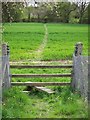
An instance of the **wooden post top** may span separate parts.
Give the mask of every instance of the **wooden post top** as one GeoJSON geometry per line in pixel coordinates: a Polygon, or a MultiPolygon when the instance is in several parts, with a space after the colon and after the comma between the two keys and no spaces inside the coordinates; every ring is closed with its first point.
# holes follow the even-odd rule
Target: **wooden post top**
{"type": "Polygon", "coordinates": [[[9,54],[9,46],[5,43],[3,43],[2,46],[2,56],[10,55],[9,54]]]}
{"type": "Polygon", "coordinates": [[[75,56],[78,56],[82,54],[82,50],[83,44],[82,42],[78,42],[77,44],[76,42],[75,49],[75,56]]]}

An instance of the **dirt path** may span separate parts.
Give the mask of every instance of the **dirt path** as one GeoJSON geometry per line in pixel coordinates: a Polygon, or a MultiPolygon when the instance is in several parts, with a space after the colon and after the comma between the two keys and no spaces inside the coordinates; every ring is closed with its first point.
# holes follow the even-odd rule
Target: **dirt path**
{"type": "Polygon", "coordinates": [[[36,60],[40,61],[42,58],[42,54],[47,43],[48,37],[48,32],[46,24],[44,24],[45,33],[44,38],[41,44],[38,49],[38,50],[35,51],[35,56],[34,60],[38,61],[36,60]]]}

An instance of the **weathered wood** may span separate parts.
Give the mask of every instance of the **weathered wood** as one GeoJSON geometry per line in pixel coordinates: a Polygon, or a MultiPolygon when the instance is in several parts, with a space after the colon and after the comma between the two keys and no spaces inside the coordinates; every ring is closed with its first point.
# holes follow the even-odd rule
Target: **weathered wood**
{"type": "Polygon", "coordinates": [[[80,42],[76,44],[75,47],[75,53],[73,55],[73,72],[72,76],[71,85],[73,89],[74,90],[78,91],[81,95],[82,96],[86,99],[87,97],[88,99],[88,56],[82,56],[82,50],[83,44],[80,42]]]}
{"type": "Polygon", "coordinates": [[[77,85],[77,81],[76,79],[79,73],[81,73],[78,71],[81,68],[81,63],[80,64],[81,54],[82,54],[82,46],[84,45],[81,42],[76,43],[76,45],[75,45],[75,51],[73,55],[73,71],[72,71],[72,81],[71,81],[72,88],[75,89],[77,85]],[[79,63],[79,64],[78,64],[79,63]],[[77,72],[78,71],[78,72],[77,72]],[[77,74],[76,74],[77,73],[77,74]]]}
{"type": "Polygon", "coordinates": [[[6,69],[6,65],[5,63],[2,69],[2,79],[3,81],[4,77],[6,69]]]}
{"type": "Polygon", "coordinates": [[[2,44],[2,57],[7,55],[7,44],[3,43],[5,44],[2,44]]]}
{"type": "Polygon", "coordinates": [[[14,86],[59,86],[70,85],[72,83],[68,82],[11,82],[11,85],[14,86]]]}
{"type": "Polygon", "coordinates": [[[74,66],[73,71],[73,78],[71,83],[73,90],[76,90],[80,92],[80,94],[86,98],[87,98],[88,94],[87,95],[88,91],[88,57],[80,56],[73,56],[74,62],[73,61],[74,66]]]}
{"type": "Polygon", "coordinates": [[[56,92],[48,88],[39,86],[27,86],[27,88],[23,91],[28,92],[29,92],[33,90],[33,88],[37,89],[37,90],[45,92],[49,94],[55,93],[56,92]]]}
{"type": "Polygon", "coordinates": [[[5,73],[6,64],[7,58],[7,48],[6,44],[2,44],[2,74],[5,73]]]}
{"type": "Polygon", "coordinates": [[[35,86],[34,88],[40,91],[43,91],[49,94],[55,93],[56,92],[50,89],[45,87],[41,87],[35,86]]]}
{"type": "Polygon", "coordinates": [[[22,91],[20,92],[26,93],[30,93],[32,91],[22,91]]]}
{"type": "Polygon", "coordinates": [[[82,53],[82,47],[84,45],[80,42],[78,42],[75,46],[75,51],[74,55],[77,56],[81,55],[82,53]]]}
{"type": "Polygon", "coordinates": [[[71,74],[13,74],[9,76],[16,78],[19,77],[20,78],[22,77],[25,78],[23,77],[28,78],[37,77],[35,78],[40,77],[71,77],[73,75],[71,74]]]}
{"type": "Polygon", "coordinates": [[[24,65],[10,65],[10,68],[72,68],[72,65],[66,65],[54,66],[36,66],[24,65]]]}
{"type": "Polygon", "coordinates": [[[6,67],[4,77],[5,84],[4,85],[5,88],[9,88],[10,86],[10,82],[9,69],[7,64],[6,67]]]}
{"type": "Polygon", "coordinates": [[[2,85],[4,90],[5,86],[6,88],[6,74],[5,76],[6,72],[6,67],[7,55],[7,48],[6,44],[2,44],[2,84],[4,81],[4,85],[2,85]]]}
{"type": "Polygon", "coordinates": [[[10,71],[9,64],[9,46],[6,45],[8,44],[2,44],[2,73],[3,77],[2,81],[3,79],[2,84],[4,81],[4,85],[3,88],[7,88],[10,87],[10,75],[9,77],[10,72],[9,69],[10,71]]]}
{"type": "Polygon", "coordinates": [[[40,60],[42,61],[38,60],[32,60],[30,61],[15,61],[17,62],[13,61],[15,62],[10,61],[11,66],[12,65],[16,65],[14,64],[18,65],[23,64],[21,65],[25,64],[24,65],[29,62],[30,63],[35,63],[33,64],[37,63],[35,64],[39,63],[43,64],[42,63],[44,64],[52,63],[65,64],[63,63],[67,64],[65,63],[69,64],[68,63],[70,64],[74,61],[70,60],[40,60]]]}

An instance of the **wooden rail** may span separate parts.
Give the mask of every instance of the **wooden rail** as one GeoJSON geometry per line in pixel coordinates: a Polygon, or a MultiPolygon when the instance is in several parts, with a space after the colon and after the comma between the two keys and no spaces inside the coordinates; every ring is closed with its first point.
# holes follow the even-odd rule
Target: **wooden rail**
{"type": "Polygon", "coordinates": [[[13,74],[9,76],[16,78],[18,77],[21,78],[22,77],[29,78],[36,77],[34,78],[39,77],[71,77],[73,75],[71,74],[13,74]]]}
{"type": "Polygon", "coordinates": [[[11,82],[11,85],[14,86],[54,86],[52,85],[56,86],[60,86],[69,85],[72,83],[68,82],[11,82]]]}
{"type": "Polygon", "coordinates": [[[66,65],[54,66],[37,66],[25,65],[10,65],[10,68],[72,68],[74,66],[70,65],[66,65]]]}

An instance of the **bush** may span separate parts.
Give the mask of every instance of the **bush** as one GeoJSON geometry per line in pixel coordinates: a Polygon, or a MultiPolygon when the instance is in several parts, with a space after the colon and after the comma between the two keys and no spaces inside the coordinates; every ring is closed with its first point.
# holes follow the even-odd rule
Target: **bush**
{"type": "Polygon", "coordinates": [[[79,23],[79,19],[77,18],[71,18],[69,22],[70,23],[79,23]]]}

